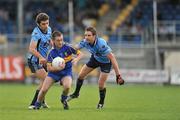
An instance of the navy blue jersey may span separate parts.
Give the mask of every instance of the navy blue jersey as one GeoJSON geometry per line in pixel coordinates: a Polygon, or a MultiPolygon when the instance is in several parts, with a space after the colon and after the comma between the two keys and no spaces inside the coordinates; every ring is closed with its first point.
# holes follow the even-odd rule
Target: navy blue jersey
{"type": "Polygon", "coordinates": [[[65,73],[69,71],[72,71],[72,62],[71,62],[73,58],[73,54],[78,54],[79,51],[74,49],[73,47],[68,44],[64,44],[60,49],[55,49],[57,48],[52,49],[49,53],[47,59],[48,65],[50,62],[51,64],[54,58],[59,56],[60,57],[64,59],[66,64],[64,69],[60,71],[56,72],[48,72],[50,73],[57,74],[55,75],[60,74],[58,75],[65,73]]]}
{"type": "MultiPolygon", "coordinates": [[[[31,35],[31,41],[33,41],[37,42],[37,45],[36,49],[41,55],[42,56],[45,58],[47,57],[47,54],[51,47],[50,44],[52,31],[50,27],[48,27],[47,33],[43,33],[40,29],[39,27],[35,27],[31,35]]],[[[31,61],[37,62],[38,60],[38,58],[32,54],[30,53],[29,52],[27,58],[32,60],[31,61]]]]}
{"type": "Polygon", "coordinates": [[[96,60],[102,63],[110,63],[110,61],[107,57],[108,54],[112,51],[111,48],[110,48],[105,40],[101,38],[96,38],[95,43],[92,45],[84,39],[80,42],[78,46],[80,48],[78,49],[84,48],[88,49],[91,54],[93,55],[96,60]]]}

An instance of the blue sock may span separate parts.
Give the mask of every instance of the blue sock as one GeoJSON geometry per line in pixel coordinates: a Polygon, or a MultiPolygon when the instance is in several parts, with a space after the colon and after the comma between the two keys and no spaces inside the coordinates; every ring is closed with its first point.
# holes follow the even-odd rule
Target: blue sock
{"type": "Polygon", "coordinates": [[[68,96],[64,95],[61,95],[61,100],[64,101],[66,100],[68,96]]]}
{"type": "Polygon", "coordinates": [[[42,107],[41,106],[41,102],[36,101],[35,103],[35,107],[38,108],[42,107]]]}

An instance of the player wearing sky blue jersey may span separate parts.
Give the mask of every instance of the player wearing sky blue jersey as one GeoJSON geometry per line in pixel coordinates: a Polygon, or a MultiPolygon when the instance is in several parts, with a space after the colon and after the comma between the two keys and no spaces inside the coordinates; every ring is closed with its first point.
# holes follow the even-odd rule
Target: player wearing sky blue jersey
{"type": "Polygon", "coordinates": [[[96,29],[92,27],[87,27],[85,30],[85,36],[83,40],[76,46],[76,49],[86,48],[91,54],[90,60],[82,67],[78,76],[78,79],[76,84],[76,88],[73,94],[70,95],[67,99],[67,101],[69,101],[74,98],[77,98],[79,95],[80,90],[84,80],[87,75],[96,68],[99,67],[100,67],[100,74],[98,83],[99,85],[99,97],[100,99],[98,103],[97,108],[100,109],[103,107],[104,103],[105,96],[106,94],[106,90],[105,83],[107,79],[112,65],[114,69],[116,74],[116,82],[121,85],[124,84],[124,80],[121,78],[120,73],[120,72],[117,61],[115,57],[112,52],[111,48],[110,48],[105,40],[97,36],[96,29]]]}
{"type": "Polygon", "coordinates": [[[49,52],[47,60],[47,66],[48,74],[39,93],[37,101],[35,105],[35,109],[39,109],[46,94],[48,90],[52,85],[55,82],[61,81],[60,82],[63,86],[63,91],[61,95],[61,102],[63,105],[64,109],[69,109],[69,107],[66,101],[67,97],[71,87],[72,81],[72,67],[73,63],[75,66],[82,56],[81,52],[78,50],[76,50],[68,44],[65,44],[63,40],[63,36],[60,32],[56,31],[52,33],[52,39],[54,43],[54,48],[49,52]],[[57,58],[55,57],[60,57],[64,59],[65,61],[65,63],[60,66],[62,67],[58,68],[54,68],[51,64],[54,58],[57,58]],[[73,54],[77,56],[74,58],[73,59],[73,54]]]}
{"type": "MultiPolygon", "coordinates": [[[[37,44],[36,48],[37,52],[39,52],[42,57],[46,58],[47,54],[51,47],[50,43],[52,30],[51,29],[48,25],[48,27],[46,32],[44,32],[46,33],[42,32],[41,28],[37,26],[38,27],[35,27],[31,35],[31,41],[36,42],[37,44]]],[[[30,62],[39,62],[39,57],[35,56],[34,54],[30,52],[29,54],[28,52],[28,59],[32,61],[30,62]]],[[[37,69],[39,68],[35,68],[35,70],[37,69]]],[[[43,66],[38,66],[41,67],[43,66]]]]}
{"type": "MultiPolygon", "coordinates": [[[[29,109],[33,109],[35,102],[36,102],[39,91],[41,88],[46,75],[46,70],[45,72],[44,66],[45,66],[47,61],[46,60],[47,54],[51,47],[52,46],[51,35],[52,32],[50,27],[49,26],[49,16],[45,13],[39,13],[36,18],[37,27],[35,27],[31,35],[31,41],[29,47],[29,52],[27,57],[28,59],[28,65],[31,70],[32,74],[33,72],[35,76],[40,79],[40,83],[36,91],[33,99],[29,107],[29,109]]],[[[44,101],[44,104],[42,105],[44,108],[48,108],[48,107],[44,101]]]]}

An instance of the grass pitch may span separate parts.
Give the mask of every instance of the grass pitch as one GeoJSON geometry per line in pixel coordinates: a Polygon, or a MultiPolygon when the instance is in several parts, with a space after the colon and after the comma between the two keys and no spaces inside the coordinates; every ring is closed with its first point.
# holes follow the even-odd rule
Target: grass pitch
{"type": "Polygon", "coordinates": [[[104,108],[101,110],[97,110],[96,106],[98,102],[98,89],[97,85],[85,85],[82,87],[80,97],[76,99],[69,102],[70,110],[63,110],[62,103],[61,105],[59,98],[63,88],[56,85],[52,86],[46,97],[46,101],[51,107],[50,109],[28,110],[28,106],[31,100],[35,90],[36,86],[34,85],[10,84],[0,84],[0,120],[180,120],[180,86],[170,86],[148,85],[126,85],[122,86],[112,85],[107,85],[107,94],[104,108]]]}

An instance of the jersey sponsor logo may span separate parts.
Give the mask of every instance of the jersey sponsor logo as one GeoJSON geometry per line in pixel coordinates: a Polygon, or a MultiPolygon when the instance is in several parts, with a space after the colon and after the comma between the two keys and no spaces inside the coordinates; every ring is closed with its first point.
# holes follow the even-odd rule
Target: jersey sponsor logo
{"type": "Polygon", "coordinates": [[[43,46],[44,47],[48,47],[50,44],[50,42],[48,41],[44,43],[43,46]]]}
{"type": "Polygon", "coordinates": [[[105,45],[103,45],[102,48],[105,48],[105,45]]]}

